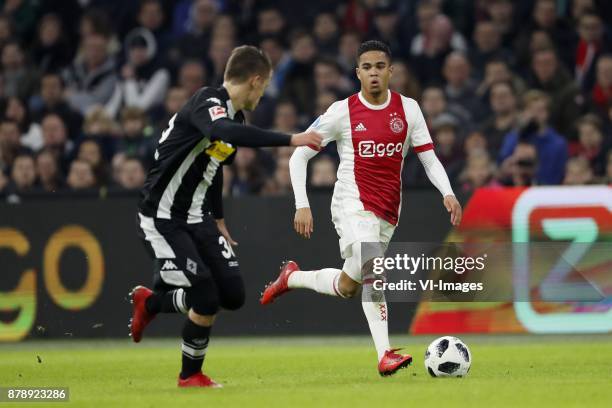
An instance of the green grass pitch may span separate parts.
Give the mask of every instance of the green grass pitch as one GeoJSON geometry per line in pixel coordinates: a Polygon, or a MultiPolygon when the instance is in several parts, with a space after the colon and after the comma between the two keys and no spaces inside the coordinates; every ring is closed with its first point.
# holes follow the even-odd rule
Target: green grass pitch
{"type": "MultiPolygon", "coordinates": [[[[390,378],[378,377],[374,352],[368,337],[244,338],[212,338],[205,365],[205,372],[224,385],[224,389],[177,389],[176,382],[180,359],[179,340],[144,339],[139,345],[125,340],[92,341],[74,340],[55,341],[47,340],[0,345],[0,386],[69,386],[70,403],[51,405],[118,407],[276,407],[429,407],[468,407],[612,407],[612,336],[527,336],[461,336],[471,349],[474,363],[467,378],[432,379],[423,367],[423,353],[428,343],[437,336],[418,337],[394,336],[394,344],[403,345],[414,357],[413,365],[390,378]]],[[[40,407],[47,404],[18,404],[7,405],[40,407]]]]}

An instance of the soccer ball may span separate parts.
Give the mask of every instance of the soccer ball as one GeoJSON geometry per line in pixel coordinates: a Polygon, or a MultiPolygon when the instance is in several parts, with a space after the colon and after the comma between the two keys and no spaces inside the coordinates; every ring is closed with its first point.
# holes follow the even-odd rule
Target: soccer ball
{"type": "Polygon", "coordinates": [[[458,338],[450,336],[444,336],[433,341],[426,350],[424,364],[429,374],[433,377],[462,377],[468,374],[471,364],[471,354],[466,344],[458,338]]]}

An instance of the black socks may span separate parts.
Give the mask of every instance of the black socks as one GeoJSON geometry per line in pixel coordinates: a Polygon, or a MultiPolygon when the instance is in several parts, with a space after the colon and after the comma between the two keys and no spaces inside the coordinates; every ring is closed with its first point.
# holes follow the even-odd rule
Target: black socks
{"type": "Polygon", "coordinates": [[[166,292],[155,292],[145,301],[145,307],[150,314],[165,313],[179,313],[186,314],[189,309],[186,299],[186,292],[182,289],[178,289],[166,292]]]}
{"type": "Polygon", "coordinates": [[[182,331],[182,336],[183,340],[182,345],[182,369],[179,378],[184,379],[201,371],[207,347],[208,346],[211,327],[199,326],[187,318],[182,331]]]}

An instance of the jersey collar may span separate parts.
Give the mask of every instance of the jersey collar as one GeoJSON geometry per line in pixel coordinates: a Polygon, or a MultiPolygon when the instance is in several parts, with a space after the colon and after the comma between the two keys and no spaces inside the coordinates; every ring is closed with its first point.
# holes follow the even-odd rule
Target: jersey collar
{"type": "Polygon", "coordinates": [[[234,107],[233,106],[231,99],[228,99],[226,103],[227,105],[227,113],[229,117],[229,118],[233,120],[236,113],[236,111],[234,107]]]}
{"type": "Polygon", "coordinates": [[[220,86],[219,90],[222,94],[223,98],[225,101],[227,108],[227,113],[229,118],[233,120],[236,113],[237,113],[231,101],[229,94],[224,86],[220,86]]]}
{"type": "Polygon", "coordinates": [[[363,104],[368,108],[374,110],[381,110],[386,108],[389,104],[391,100],[391,92],[392,91],[388,90],[388,95],[386,101],[382,104],[378,105],[374,105],[368,102],[363,96],[361,90],[358,94],[358,97],[362,104],[363,104]]]}

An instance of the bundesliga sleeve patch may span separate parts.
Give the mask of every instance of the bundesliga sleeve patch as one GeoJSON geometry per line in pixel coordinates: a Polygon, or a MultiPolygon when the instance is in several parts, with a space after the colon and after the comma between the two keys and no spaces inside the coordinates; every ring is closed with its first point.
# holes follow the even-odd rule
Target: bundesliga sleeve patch
{"type": "Polygon", "coordinates": [[[225,108],[221,106],[214,106],[210,108],[209,109],[209,113],[213,122],[218,119],[222,118],[227,117],[227,113],[225,108]]]}

